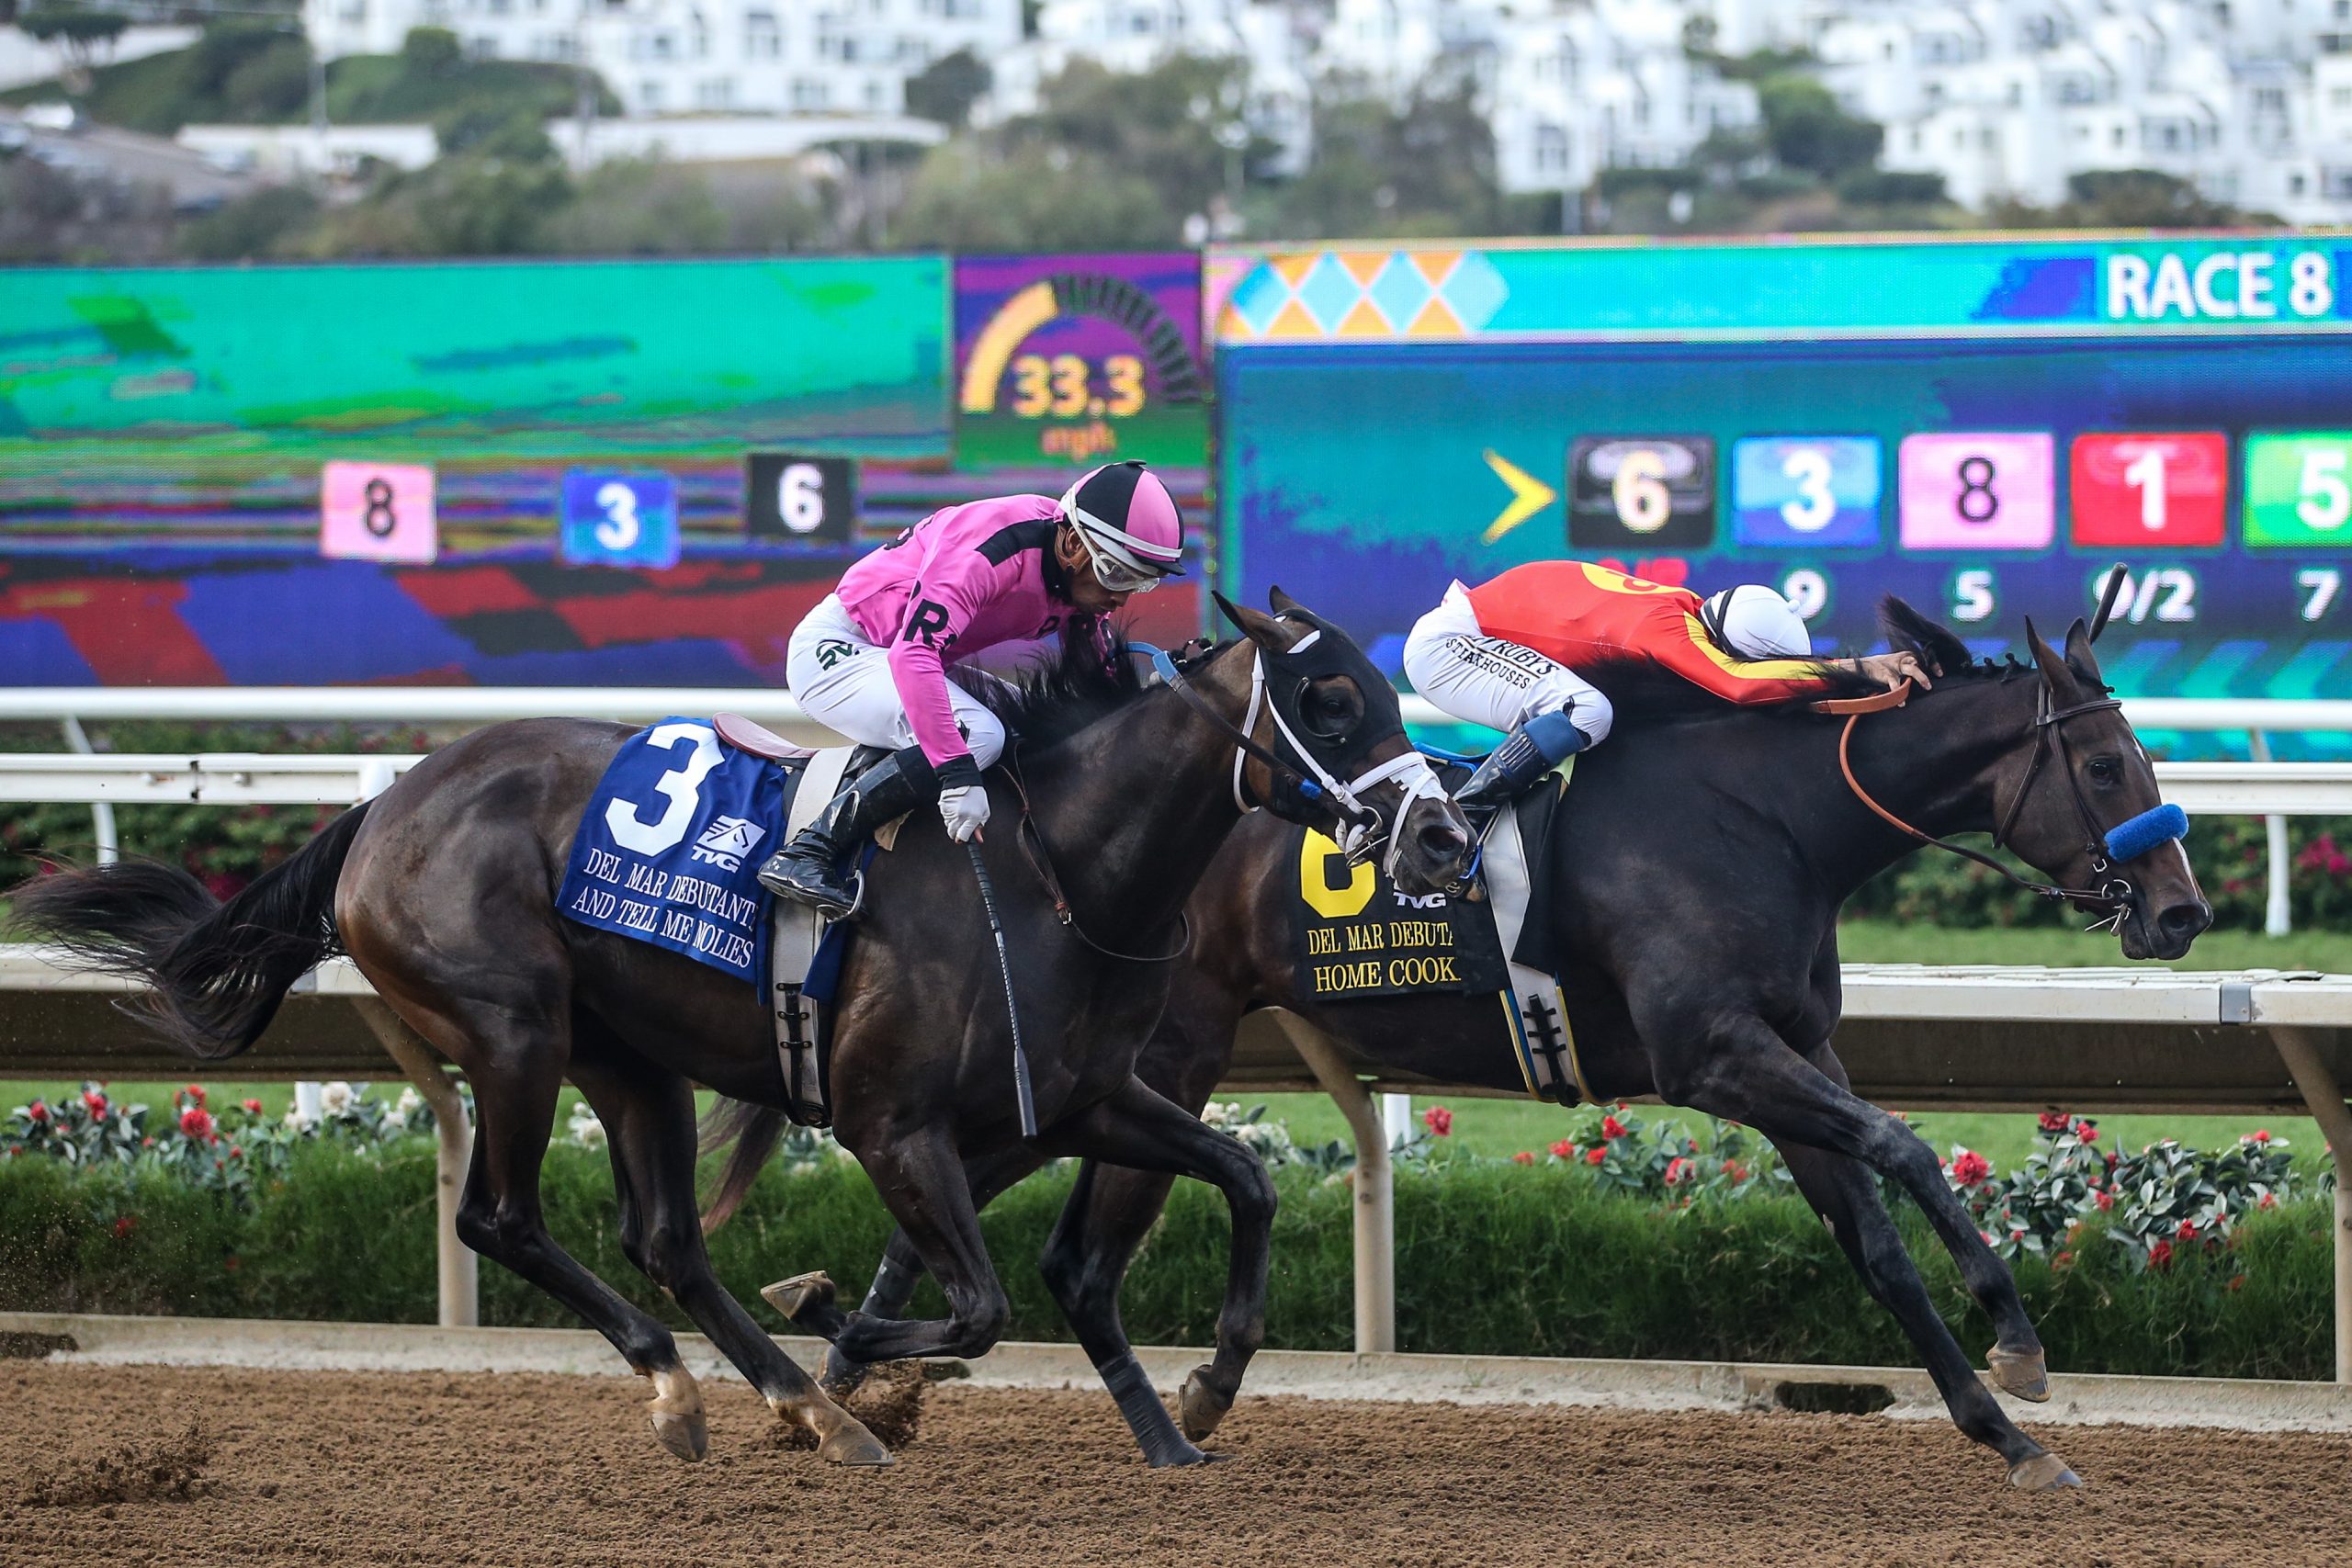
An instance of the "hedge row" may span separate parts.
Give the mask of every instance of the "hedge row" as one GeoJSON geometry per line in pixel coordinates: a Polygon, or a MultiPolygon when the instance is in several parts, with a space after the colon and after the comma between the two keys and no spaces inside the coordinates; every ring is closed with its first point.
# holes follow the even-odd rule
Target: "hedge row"
{"type": "MultiPolygon", "coordinates": [[[[1575,1168],[1443,1160],[1398,1177],[1399,1342],[1416,1351],[1910,1364],[1917,1359],[1890,1318],[1871,1302],[1821,1224],[1798,1199],[1779,1195],[1665,1209],[1604,1193],[1575,1168]]],[[[79,1168],[51,1159],[0,1160],[0,1308],[406,1322],[434,1319],[433,1154],[428,1141],[410,1138],[374,1152],[327,1142],[308,1146],[247,1205],[126,1166],[79,1168]]],[[[2021,1259],[2016,1274],[2058,1368],[2074,1371],[2321,1379],[2331,1373],[2329,1214],[2323,1201],[2298,1201],[2247,1218],[2227,1248],[2188,1249],[2164,1271],[2134,1274],[2124,1247],[2086,1233],[2066,1269],[2021,1259]]],[[[759,1285],[809,1268],[826,1268],[854,1298],[876,1261],[889,1224],[862,1172],[845,1164],[764,1173],[743,1213],[711,1240],[721,1279],[756,1312],[759,1285]]],[[[1268,1342],[1289,1348],[1345,1349],[1351,1325],[1351,1194],[1343,1183],[1282,1170],[1268,1342]]],[[[1182,1182],[1125,1289],[1125,1319],[1138,1343],[1206,1344],[1212,1338],[1224,1271],[1227,1216],[1215,1192],[1182,1182]]],[[[548,1153],[544,1184],[551,1228],[567,1247],[632,1300],[682,1327],[684,1320],[620,1255],[610,1171],[599,1154],[560,1145],[548,1153]]],[[[984,1225],[1013,1303],[1012,1337],[1051,1340],[1069,1337],[1034,1266],[1073,1176],[1065,1167],[1046,1172],[995,1204],[984,1225]]],[[[1962,1294],[1950,1263],[1906,1205],[1898,1213],[1939,1306],[1973,1356],[1984,1349],[1990,1327],[1962,1294]]],[[[551,1299],[494,1265],[481,1270],[485,1322],[576,1326],[551,1299]]],[[[918,1311],[942,1310],[928,1285],[918,1311]]]]}

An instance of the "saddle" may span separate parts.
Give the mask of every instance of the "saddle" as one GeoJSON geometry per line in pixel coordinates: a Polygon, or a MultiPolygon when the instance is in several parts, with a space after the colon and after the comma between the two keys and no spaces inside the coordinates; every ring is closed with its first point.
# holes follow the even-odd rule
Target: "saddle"
{"type": "Polygon", "coordinates": [[[815,749],[797,745],[743,716],[732,713],[716,713],[712,719],[713,728],[723,744],[752,755],[793,765],[804,764],[816,754],[815,749]]]}

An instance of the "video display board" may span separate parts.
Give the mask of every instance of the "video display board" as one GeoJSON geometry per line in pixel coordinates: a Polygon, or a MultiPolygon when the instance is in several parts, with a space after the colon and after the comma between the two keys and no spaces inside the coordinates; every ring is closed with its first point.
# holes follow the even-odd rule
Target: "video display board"
{"type": "Polygon", "coordinates": [[[2107,569],[2124,561],[2132,579],[2102,651],[2109,674],[2128,695],[2352,696],[2352,238],[2268,236],[2185,240],[1431,247],[1254,253],[1216,320],[1223,586],[1255,600],[1275,581],[1349,625],[1396,671],[1404,634],[1453,577],[1473,582],[1533,558],[1594,558],[1705,591],[1749,581],[1778,586],[1804,612],[1824,651],[1869,650],[1878,595],[1893,591],[1950,621],[1983,653],[2021,648],[2024,615],[2051,630],[2088,607],[2107,569]]]}
{"type": "Polygon", "coordinates": [[[856,554],[951,497],[946,258],[632,263],[521,263],[10,271],[0,283],[0,671],[11,683],[780,683],[785,638],[856,554]]]}

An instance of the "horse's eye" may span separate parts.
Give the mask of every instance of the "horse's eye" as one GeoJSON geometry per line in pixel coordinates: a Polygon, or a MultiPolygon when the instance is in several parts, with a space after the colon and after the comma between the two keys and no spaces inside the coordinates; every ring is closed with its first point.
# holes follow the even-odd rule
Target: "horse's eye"
{"type": "Polygon", "coordinates": [[[2086,765],[2086,772],[2093,782],[2102,786],[2113,785],[2120,779],[2120,770],[2115,758],[2102,756],[2091,759],[2086,765]]]}

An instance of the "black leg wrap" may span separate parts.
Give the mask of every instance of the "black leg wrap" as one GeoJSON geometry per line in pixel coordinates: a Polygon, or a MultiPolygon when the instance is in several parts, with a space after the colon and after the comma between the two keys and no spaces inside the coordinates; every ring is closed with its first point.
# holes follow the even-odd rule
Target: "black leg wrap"
{"type": "Polygon", "coordinates": [[[1197,1463],[1209,1457],[1182,1435],[1131,1350],[1098,1365],[1098,1371],[1136,1438],[1148,1463],[1154,1468],[1197,1463]]]}

